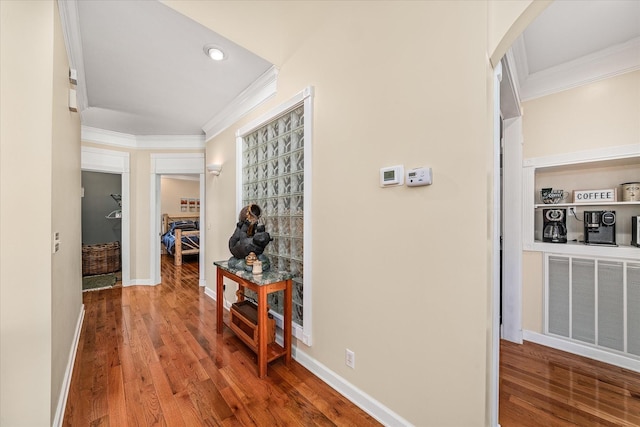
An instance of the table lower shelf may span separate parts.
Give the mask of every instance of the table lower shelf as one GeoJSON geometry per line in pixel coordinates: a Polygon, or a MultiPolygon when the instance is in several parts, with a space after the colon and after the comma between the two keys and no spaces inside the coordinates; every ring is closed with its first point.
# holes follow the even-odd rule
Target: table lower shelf
{"type": "MultiPolygon", "coordinates": [[[[281,357],[285,356],[287,352],[286,352],[285,348],[281,346],[275,342],[267,343],[266,361],[268,363],[281,357]]],[[[251,349],[254,353],[258,354],[259,352],[258,346],[254,344],[253,340],[242,333],[238,333],[236,329],[229,324],[225,323],[225,326],[229,327],[240,340],[251,349]]]]}

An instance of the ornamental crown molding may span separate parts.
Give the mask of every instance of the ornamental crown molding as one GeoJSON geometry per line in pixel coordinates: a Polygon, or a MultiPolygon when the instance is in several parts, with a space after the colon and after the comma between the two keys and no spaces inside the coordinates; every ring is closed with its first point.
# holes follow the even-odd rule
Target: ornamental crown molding
{"type": "Polygon", "coordinates": [[[277,86],[278,69],[274,65],[257,79],[246,89],[241,93],[220,112],[210,119],[202,128],[206,136],[204,141],[208,141],[227,129],[251,111],[276,94],[277,86]]]}
{"type": "Polygon", "coordinates": [[[630,72],[640,70],[640,36],[628,41],[576,59],[572,61],[534,73],[529,73],[525,44],[522,34],[514,43],[511,49],[512,53],[510,66],[514,68],[518,78],[514,82],[517,86],[521,101],[526,101],[570,89],[630,72]]]}
{"type": "Polygon", "coordinates": [[[148,150],[161,149],[192,149],[203,150],[205,146],[204,136],[200,135],[137,135],[128,134],[97,128],[81,126],[81,141],[110,146],[132,149],[144,149],[148,150]]]}

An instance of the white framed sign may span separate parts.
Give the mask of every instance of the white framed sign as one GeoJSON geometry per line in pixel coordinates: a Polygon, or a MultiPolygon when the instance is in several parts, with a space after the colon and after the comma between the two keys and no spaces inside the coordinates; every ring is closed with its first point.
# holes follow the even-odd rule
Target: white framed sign
{"type": "Polygon", "coordinates": [[[617,189],[613,188],[613,189],[582,190],[573,190],[573,203],[583,203],[590,204],[588,203],[609,202],[617,202],[617,189]]]}

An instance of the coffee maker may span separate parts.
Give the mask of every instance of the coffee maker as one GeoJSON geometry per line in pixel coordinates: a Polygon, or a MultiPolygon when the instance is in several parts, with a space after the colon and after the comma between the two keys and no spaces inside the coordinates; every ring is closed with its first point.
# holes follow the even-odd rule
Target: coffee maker
{"type": "Polygon", "coordinates": [[[558,243],[567,243],[566,211],[566,209],[543,209],[543,242],[558,243]]]}
{"type": "Polygon", "coordinates": [[[585,244],[606,245],[616,246],[616,216],[615,211],[584,211],[584,238],[585,244]]]}

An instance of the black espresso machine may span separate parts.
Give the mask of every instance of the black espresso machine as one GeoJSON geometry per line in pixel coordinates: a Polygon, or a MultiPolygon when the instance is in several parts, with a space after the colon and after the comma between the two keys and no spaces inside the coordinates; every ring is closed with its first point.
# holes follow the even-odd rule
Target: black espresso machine
{"type": "Polygon", "coordinates": [[[567,243],[566,211],[566,209],[543,209],[543,242],[558,243],[567,243]]]}
{"type": "Polygon", "coordinates": [[[598,245],[607,245],[616,246],[616,215],[615,211],[584,211],[584,238],[585,244],[598,245]]]}

